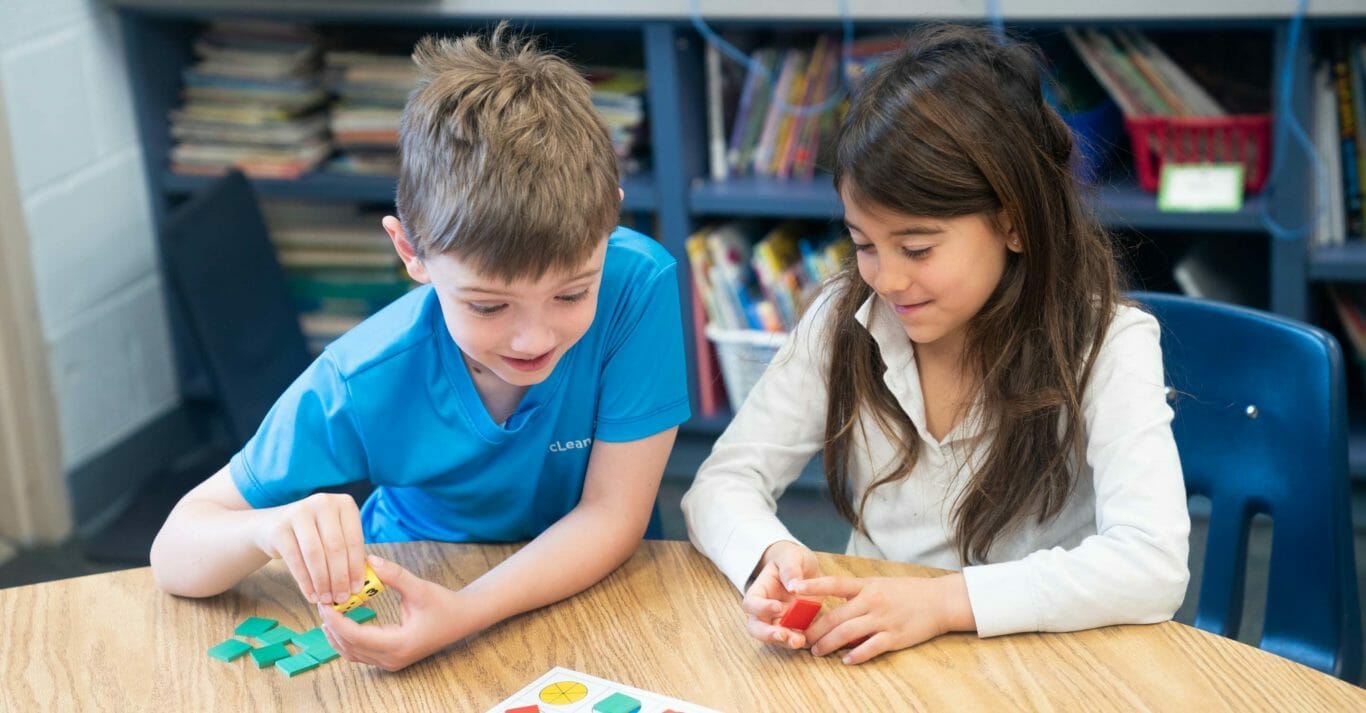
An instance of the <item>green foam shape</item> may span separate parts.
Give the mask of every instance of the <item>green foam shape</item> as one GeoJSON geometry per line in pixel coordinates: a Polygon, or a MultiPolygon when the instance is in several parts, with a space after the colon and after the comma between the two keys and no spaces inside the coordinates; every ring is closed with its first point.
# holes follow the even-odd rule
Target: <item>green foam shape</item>
{"type": "Polygon", "coordinates": [[[288,627],[281,625],[256,636],[257,640],[265,644],[272,644],[283,643],[289,641],[298,634],[288,627]]]}
{"type": "Polygon", "coordinates": [[[318,643],[327,644],[327,638],[323,631],[316,627],[312,629],[296,635],[291,639],[291,643],[302,648],[306,649],[318,643]]]}
{"type": "Polygon", "coordinates": [[[288,677],[292,677],[300,673],[316,668],[319,664],[317,660],[306,654],[297,654],[275,662],[275,666],[285,673],[288,677]]]}
{"type": "Polygon", "coordinates": [[[641,705],[640,701],[623,693],[617,692],[595,704],[592,709],[596,713],[635,713],[640,710],[641,705]]]}
{"type": "Polygon", "coordinates": [[[326,663],[339,657],[339,654],[329,643],[325,642],[312,644],[305,648],[304,654],[314,659],[319,663],[326,663]]]}
{"type": "Polygon", "coordinates": [[[290,653],[284,643],[277,643],[251,650],[251,656],[256,663],[258,668],[263,668],[282,659],[290,657],[290,653]]]}
{"type": "Polygon", "coordinates": [[[364,623],[376,617],[376,611],[364,606],[359,606],[344,615],[358,623],[364,623]]]}
{"type": "Polygon", "coordinates": [[[249,617],[237,626],[234,633],[241,636],[254,637],[259,637],[259,635],[277,626],[277,621],[272,619],[257,617],[249,617]]]}
{"type": "Polygon", "coordinates": [[[252,650],[252,646],[237,639],[230,638],[212,647],[207,651],[208,655],[216,659],[226,662],[230,662],[241,656],[247,652],[252,650]]]}

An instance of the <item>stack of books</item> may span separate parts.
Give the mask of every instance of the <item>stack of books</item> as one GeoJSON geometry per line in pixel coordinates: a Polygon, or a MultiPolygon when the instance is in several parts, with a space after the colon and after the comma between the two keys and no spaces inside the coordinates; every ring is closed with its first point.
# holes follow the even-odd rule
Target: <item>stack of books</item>
{"type": "Polygon", "coordinates": [[[325,82],[337,97],[330,110],[329,124],[338,154],[329,164],[329,170],[352,175],[396,175],[398,168],[397,152],[398,132],[404,104],[418,81],[418,69],[408,55],[381,54],[368,52],[330,51],[325,54],[325,82]]]}
{"type": "Polygon", "coordinates": [[[1205,89],[1142,32],[1131,29],[1110,30],[1066,28],[1065,36],[1098,81],[1104,86],[1126,117],[1159,116],[1225,116],[1228,112],[1205,89]]]}
{"type": "Polygon", "coordinates": [[[842,42],[835,36],[821,34],[810,48],[763,47],[753,52],[738,91],[731,91],[716,48],[708,46],[709,138],[711,149],[711,178],[718,181],[745,175],[783,179],[811,180],[819,167],[828,167],[836,129],[847,108],[849,92],[881,56],[900,47],[903,42],[897,37],[877,36],[856,40],[848,49],[847,56],[842,42]],[[722,106],[725,97],[735,95],[735,107],[722,106]],[[729,132],[724,128],[729,117],[729,132]]]}
{"type": "Polygon", "coordinates": [[[255,178],[295,178],[318,165],[331,151],[327,133],[326,104],[329,98],[321,83],[317,36],[307,28],[285,23],[249,20],[217,20],[193,44],[198,61],[184,71],[183,106],[170,111],[171,135],[177,142],[171,152],[171,169],[177,173],[195,175],[218,175],[234,167],[255,178]]]}
{"type": "Polygon", "coordinates": [[[1327,54],[1316,63],[1313,82],[1314,120],[1312,135],[1322,170],[1315,179],[1323,184],[1316,192],[1316,222],[1312,239],[1315,245],[1338,245],[1349,241],[1359,241],[1366,237],[1366,34],[1338,32],[1329,37],[1327,54]]]}
{"type": "Polygon", "coordinates": [[[710,325],[724,329],[746,329],[785,333],[795,327],[806,304],[822,282],[836,274],[852,254],[850,240],[828,228],[812,228],[795,221],[784,222],[766,231],[755,221],[736,221],[703,228],[688,239],[686,246],[695,287],[710,325]]]}
{"type": "Polygon", "coordinates": [[[281,264],[286,269],[289,291],[299,313],[301,326],[311,351],[316,355],[330,342],[413,287],[380,223],[382,214],[366,212],[355,206],[340,206],[301,202],[269,201],[263,205],[266,221],[281,264]]]}
{"type": "Polygon", "coordinates": [[[592,86],[592,102],[607,124],[622,175],[627,175],[639,172],[645,168],[641,157],[646,144],[644,94],[646,87],[646,78],[642,69],[598,66],[586,68],[585,74],[592,86]]]}

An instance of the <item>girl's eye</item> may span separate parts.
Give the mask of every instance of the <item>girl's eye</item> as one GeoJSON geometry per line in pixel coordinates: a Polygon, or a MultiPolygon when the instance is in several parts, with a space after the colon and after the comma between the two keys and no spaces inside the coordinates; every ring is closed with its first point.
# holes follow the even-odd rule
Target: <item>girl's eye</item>
{"type": "Polygon", "coordinates": [[[473,303],[467,303],[468,307],[475,313],[482,316],[491,316],[501,311],[506,308],[507,304],[488,305],[473,303]]]}
{"type": "Polygon", "coordinates": [[[582,301],[588,294],[589,290],[587,288],[579,292],[574,294],[557,296],[557,299],[563,302],[573,303],[582,301]]]}
{"type": "Polygon", "coordinates": [[[856,241],[853,245],[855,252],[865,253],[870,252],[875,248],[874,244],[870,243],[856,243],[856,241]]]}
{"type": "Polygon", "coordinates": [[[932,248],[926,248],[915,249],[909,248],[903,248],[903,253],[909,258],[913,260],[919,260],[927,258],[932,248]]]}

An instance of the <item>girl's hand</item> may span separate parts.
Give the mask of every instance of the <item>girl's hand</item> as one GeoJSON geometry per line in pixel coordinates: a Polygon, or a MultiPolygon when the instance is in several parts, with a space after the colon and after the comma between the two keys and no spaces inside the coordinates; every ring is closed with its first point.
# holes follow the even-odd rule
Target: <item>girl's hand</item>
{"type": "Polygon", "coordinates": [[[364,540],[358,507],[351,495],[318,493],[288,505],[259,511],[261,519],[255,521],[253,535],[256,546],[266,555],[274,559],[283,559],[308,602],[328,604],[344,602],[361,588],[364,576],[364,540]]]}
{"type": "Polygon", "coordinates": [[[438,651],[461,637],[452,623],[469,620],[468,607],[460,607],[457,592],[418,577],[397,564],[372,555],[369,561],[376,574],[389,590],[401,596],[400,621],[396,624],[359,624],[339,613],[329,605],[319,604],[318,608],[323,620],[322,628],[330,644],[347,661],[372,665],[391,672],[401,669],[438,651]]]}
{"type": "Polygon", "coordinates": [[[784,643],[793,648],[800,648],[806,645],[807,638],[803,633],[780,627],[776,623],[795,599],[789,587],[792,583],[813,577],[818,577],[820,573],[815,555],[808,549],[792,541],[781,541],[769,546],[761,559],[758,572],[741,602],[741,607],[748,615],[746,629],[750,635],[762,641],[784,643]]]}
{"type": "Polygon", "coordinates": [[[960,573],[934,578],[903,577],[854,578],[850,577],[825,577],[797,582],[794,590],[796,594],[818,598],[828,596],[846,599],[845,603],[819,616],[806,632],[814,655],[824,655],[858,643],[842,660],[847,664],[861,663],[883,653],[913,646],[951,631],[975,630],[975,625],[964,579],[960,573]]]}

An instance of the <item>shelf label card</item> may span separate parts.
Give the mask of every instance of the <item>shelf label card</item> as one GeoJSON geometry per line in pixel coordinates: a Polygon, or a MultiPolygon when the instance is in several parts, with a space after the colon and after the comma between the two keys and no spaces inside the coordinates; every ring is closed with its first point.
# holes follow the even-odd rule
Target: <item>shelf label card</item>
{"type": "Polygon", "coordinates": [[[1244,166],[1240,163],[1169,164],[1163,166],[1158,195],[1158,209],[1164,212],[1237,212],[1242,206],[1244,187],[1244,166]]]}

